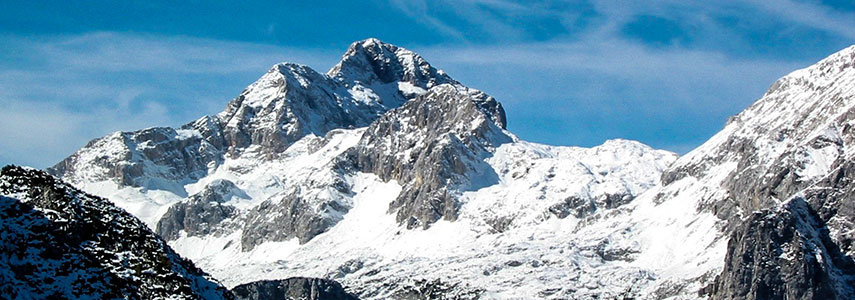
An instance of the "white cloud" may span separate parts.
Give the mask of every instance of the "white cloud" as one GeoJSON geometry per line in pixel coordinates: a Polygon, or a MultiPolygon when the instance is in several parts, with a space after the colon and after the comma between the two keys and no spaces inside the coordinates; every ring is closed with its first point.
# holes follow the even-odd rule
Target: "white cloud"
{"type": "Polygon", "coordinates": [[[459,40],[466,41],[465,35],[460,31],[447,24],[431,14],[428,10],[428,3],[424,1],[394,0],[390,0],[389,3],[398,8],[402,12],[414,20],[423,24],[431,27],[441,32],[446,35],[459,40]]]}
{"type": "Polygon", "coordinates": [[[98,32],[80,35],[53,37],[32,42],[28,39],[12,38],[13,42],[43,58],[45,63],[68,68],[78,68],[93,71],[116,71],[169,72],[223,74],[249,71],[254,72],[268,67],[277,62],[292,60],[312,66],[323,64],[329,64],[336,54],[324,49],[291,48],[241,42],[223,41],[182,36],[163,36],[98,32]]]}
{"type": "MultiPolygon", "coordinates": [[[[562,2],[520,3],[502,0],[472,0],[438,3],[390,0],[405,15],[440,32],[458,43],[412,48],[465,84],[485,90],[507,105],[512,130],[525,123],[542,124],[532,118],[552,118],[551,129],[521,128],[520,137],[565,144],[591,144],[591,140],[615,137],[635,138],[654,145],[681,151],[702,140],[720,127],[727,115],[738,112],[760,94],[777,77],[821,58],[799,59],[776,59],[734,54],[726,45],[746,43],[737,32],[714,21],[714,16],[764,12],[763,16],[829,32],[848,38],[855,36],[855,17],[814,4],[784,0],[763,1],[745,0],[724,4],[711,2],[659,1],[651,3],[592,1],[597,17],[580,27],[574,22],[582,17],[578,11],[552,9],[562,2]],[[703,34],[704,40],[691,46],[679,45],[654,49],[621,36],[621,27],[636,15],[650,14],[674,18],[694,34],[703,34]],[[526,28],[517,27],[512,20],[558,16],[572,37],[558,36],[546,42],[530,42],[526,28]],[[698,132],[682,143],[654,131],[681,126],[698,132]],[[473,31],[504,42],[490,45],[477,44],[471,36],[473,31]],[[457,16],[470,30],[437,14],[436,5],[457,16]],[[554,132],[547,138],[537,135],[547,131],[554,132]],[[549,107],[533,112],[532,107],[549,107]]],[[[0,161],[24,163],[39,167],[52,165],[91,139],[116,130],[129,130],[158,125],[176,125],[217,111],[242,88],[279,60],[307,64],[322,72],[334,64],[344,49],[295,48],[177,36],[101,32],[76,35],[31,37],[1,36],[8,52],[16,57],[0,63],[0,161]]],[[[277,31],[277,24],[271,23],[267,31],[277,31]]]]}
{"type": "Polygon", "coordinates": [[[773,15],[778,18],[814,28],[823,30],[851,39],[855,38],[855,13],[851,13],[836,11],[828,7],[809,2],[786,0],[744,0],[773,15]]]}
{"type": "Polygon", "coordinates": [[[218,111],[247,84],[262,74],[275,63],[287,60],[327,68],[333,65],[341,53],[317,49],[301,49],[183,37],[170,37],[102,32],[69,36],[24,37],[4,36],[8,49],[21,57],[21,62],[11,60],[0,63],[0,158],[3,162],[45,167],[52,165],[92,139],[117,130],[133,130],[153,126],[177,125],[218,111]]]}

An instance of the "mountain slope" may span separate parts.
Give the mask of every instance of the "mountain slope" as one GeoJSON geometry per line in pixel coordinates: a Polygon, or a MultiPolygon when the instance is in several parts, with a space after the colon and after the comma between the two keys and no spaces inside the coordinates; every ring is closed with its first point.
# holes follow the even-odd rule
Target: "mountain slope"
{"type": "Polygon", "coordinates": [[[511,142],[512,138],[502,130],[505,125],[502,118],[493,118],[493,116],[502,115],[503,111],[492,111],[479,104],[497,102],[482,92],[459,86],[442,85],[386,114],[369,126],[357,145],[345,154],[344,161],[354,163],[356,168],[363,172],[376,174],[383,181],[395,180],[404,187],[402,191],[390,207],[390,211],[397,211],[397,222],[406,223],[407,227],[428,226],[441,218],[452,220],[456,219],[459,206],[457,191],[472,190],[497,183],[498,177],[484,161],[500,144],[511,142]]]}
{"type": "MultiPolygon", "coordinates": [[[[717,299],[809,299],[820,297],[843,299],[852,297],[853,268],[852,231],[855,218],[851,201],[841,200],[851,188],[847,170],[852,161],[852,138],[851,127],[855,102],[855,47],[849,47],[807,68],[796,71],[776,81],[765,95],[743,112],[731,118],[723,130],[697,149],[682,157],[663,175],[663,188],[658,192],[657,199],[680,198],[688,192],[697,196],[690,200],[698,215],[713,214],[719,220],[716,226],[722,237],[728,236],[724,268],[709,288],[701,291],[717,299]]],[[[727,239],[719,238],[708,249],[721,249],[727,239]]]]}
{"type": "Polygon", "coordinates": [[[105,199],[86,194],[40,171],[10,166],[6,166],[0,172],[0,236],[3,247],[0,262],[0,292],[9,297],[19,299],[65,298],[70,299],[150,299],[159,298],[182,299],[232,299],[231,294],[213,279],[177,254],[139,220],[111,204],[105,199]]]}

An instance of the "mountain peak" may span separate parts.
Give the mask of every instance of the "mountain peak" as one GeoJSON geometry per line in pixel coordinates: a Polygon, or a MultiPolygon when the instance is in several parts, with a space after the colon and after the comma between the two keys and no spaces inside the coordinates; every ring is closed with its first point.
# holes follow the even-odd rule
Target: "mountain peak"
{"type": "Polygon", "coordinates": [[[419,55],[407,49],[383,42],[375,38],[369,38],[364,40],[352,43],[342,57],[341,61],[328,72],[328,76],[346,83],[357,82],[367,85],[400,82],[407,82],[419,88],[426,89],[439,84],[457,82],[441,70],[435,68],[419,55]]]}

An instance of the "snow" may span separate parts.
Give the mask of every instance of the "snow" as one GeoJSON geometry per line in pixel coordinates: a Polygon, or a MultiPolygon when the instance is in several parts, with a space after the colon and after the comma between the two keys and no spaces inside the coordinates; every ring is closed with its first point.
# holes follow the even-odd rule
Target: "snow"
{"type": "MultiPolygon", "coordinates": [[[[395,182],[382,182],[373,174],[357,173],[346,178],[354,193],[351,199],[341,201],[352,203],[352,207],[334,227],[301,246],[296,241],[266,242],[251,251],[241,252],[238,232],[227,236],[183,237],[169,243],[180,253],[188,257],[229,286],[256,280],[302,276],[328,277],[340,273],[341,267],[359,261],[363,266],[361,271],[338,275],[345,284],[364,286],[373,279],[382,278],[380,282],[393,282],[410,278],[440,278],[466,282],[498,297],[524,297],[563,284],[567,276],[588,267],[578,282],[587,293],[616,293],[627,284],[649,275],[639,267],[623,268],[626,263],[605,263],[591,250],[601,243],[601,234],[592,239],[578,233],[584,222],[573,217],[561,219],[544,215],[548,207],[571,195],[590,197],[615,193],[637,194],[656,185],[658,175],[676,157],[671,153],[655,150],[634,141],[614,140],[596,148],[558,147],[520,141],[501,145],[486,162],[501,176],[499,184],[464,193],[459,220],[439,221],[426,230],[408,230],[400,226],[387,210],[402,188],[395,182]],[[514,217],[513,227],[505,232],[497,232],[486,222],[497,217],[514,217]],[[598,279],[597,271],[620,276],[608,282],[598,279]],[[364,276],[369,268],[382,271],[374,276],[364,276]],[[536,275],[544,281],[523,280],[536,275]]],[[[289,172],[313,172],[330,157],[355,144],[364,128],[331,136],[327,146],[309,155],[301,147],[317,137],[306,137],[288,150],[305,154],[288,156],[289,172]]],[[[605,236],[612,248],[640,248],[639,244],[617,235],[605,236]]],[[[254,188],[246,185],[260,178],[251,172],[237,176],[253,180],[230,179],[251,194],[254,188]]],[[[254,170],[282,170],[274,167],[255,167],[254,170]]],[[[226,171],[233,162],[226,161],[221,169],[226,171]]],[[[296,174],[282,175],[283,180],[296,174]]],[[[215,179],[222,171],[211,174],[215,179]]],[[[617,231],[606,227],[607,232],[617,231]]]]}
{"type": "MultiPolygon", "coordinates": [[[[262,243],[249,251],[241,250],[241,230],[219,235],[191,236],[184,234],[169,245],[229,286],[251,281],[296,276],[335,277],[347,285],[368,287],[372,284],[422,278],[464,282],[498,297],[524,297],[562,286],[569,275],[578,276],[577,295],[605,293],[617,294],[631,282],[647,282],[652,269],[620,261],[604,262],[594,251],[604,241],[609,250],[640,249],[644,243],[622,236],[619,224],[596,225],[598,232],[591,234],[591,219],[578,219],[572,216],[561,219],[547,213],[548,208],[572,196],[594,199],[611,194],[639,195],[657,185],[659,174],[677,157],[672,153],[656,150],[634,141],[612,140],[593,148],[547,146],[518,140],[500,145],[485,161],[499,177],[498,183],[472,184],[483,187],[462,193],[460,217],[455,221],[440,221],[426,230],[408,230],[400,226],[388,209],[402,188],[395,182],[383,182],[372,174],[356,173],[344,177],[354,193],[348,196],[312,188],[306,182],[327,182],[337,176],[332,169],[334,159],[357,143],[366,128],[330,131],[325,137],[309,135],[297,141],[275,159],[260,159],[251,148],[238,157],[228,157],[206,176],[180,187],[189,196],[220,180],[232,181],[241,190],[241,195],[227,195],[225,204],[245,212],[267,199],[275,199],[293,186],[303,186],[302,193],[318,200],[333,199],[350,208],[331,229],[302,245],[296,240],[262,243]],[[503,218],[511,220],[508,230],[500,233],[488,223],[503,218]],[[363,266],[353,273],[341,272],[342,267],[356,262],[363,266]],[[601,274],[612,274],[612,281],[600,280],[601,274]],[[380,270],[376,275],[365,275],[370,270],[380,270]],[[523,280],[532,276],[542,279],[537,281],[523,280]]],[[[90,192],[107,197],[142,219],[152,228],[170,205],[185,198],[169,191],[119,187],[110,180],[83,184],[90,192]]],[[[613,210],[601,209],[600,216],[613,210]]]]}
{"type": "Polygon", "coordinates": [[[108,199],[119,207],[127,211],[141,220],[153,230],[156,226],[157,222],[166,212],[169,206],[182,200],[184,197],[165,190],[146,190],[142,188],[134,187],[121,187],[116,183],[112,181],[101,181],[99,182],[82,182],[74,185],[79,188],[88,192],[108,199]]]}
{"type": "Polygon", "coordinates": [[[405,95],[422,95],[428,92],[424,89],[420,87],[416,86],[409,82],[397,82],[397,87],[400,92],[405,95]]]}

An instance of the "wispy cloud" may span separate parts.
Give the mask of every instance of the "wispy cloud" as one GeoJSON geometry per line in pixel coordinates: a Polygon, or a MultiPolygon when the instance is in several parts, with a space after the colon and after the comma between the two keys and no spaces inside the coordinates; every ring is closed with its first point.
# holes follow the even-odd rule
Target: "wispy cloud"
{"type": "Polygon", "coordinates": [[[391,0],[390,3],[399,9],[404,13],[418,22],[431,27],[451,37],[463,41],[468,40],[462,32],[449,25],[445,22],[434,16],[429,11],[429,4],[424,1],[391,0]]]}
{"type": "Polygon", "coordinates": [[[836,11],[830,8],[816,3],[787,0],[744,0],[749,3],[756,6],[778,18],[788,20],[806,26],[827,31],[851,39],[855,39],[855,13],[851,13],[836,11]]]}
{"type": "Polygon", "coordinates": [[[468,0],[452,4],[444,1],[432,2],[435,7],[453,6],[465,8],[457,10],[427,10],[428,15],[441,21],[468,20],[493,30],[465,32],[490,35],[492,43],[444,45],[416,49],[457,78],[491,93],[505,103],[510,118],[510,127],[524,138],[542,142],[581,145],[594,145],[609,137],[637,139],[655,146],[683,152],[700,143],[721,128],[727,117],[738,112],[759,97],[776,78],[798,68],[804,67],[847,45],[845,40],[855,35],[854,19],[850,14],[837,12],[820,5],[786,0],[764,1],[693,2],[670,0],[649,2],[605,1],[531,1],[521,5],[517,2],[498,0],[468,0]],[[630,36],[627,32],[656,33],[654,28],[628,28],[649,25],[637,20],[649,15],[674,24],[676,35],[686,37],[675,43],[662,43],[659,36],[630,36]],[[530,18],[541,19],[545,16],[560,16],[564,30],[552,30],[547,40],[536,39],[537,26],[512,26],[516,20],[530,18]],[[818,33],[825,33],[833,43],[815,38],[818,33]],[[815,40],[814,44],[801,43],[807,39],[815,40]],[[766,42],[762,37],[775,37],[766,42]]]}
{"type": "MultiPolygon", "coordinates": [[[[534,1],[520,2],[504,0],[418,1],[388,0],[399,13],[446,36],[444,43],[425,45],[401,45],[411,48],[467,85],[483,89],[505,103],[512,130],[525,139],[556,144],[593,145],[613,137],[637,139],[655,146],[683,152],[700,143],[718,129],[727,117],[748,105],[777,77],[821,58],[855,38],[855,16],[811,2],[745,0],[721,2],[694,2],[671,0],[648,2],[616,1],[534,1]],[[684,42],[654,45],[639,37],[627,36],[627,28],[641,16],[656,16],[674,23],[687,37],[684,42]],[[757,38],[769,33],[787,37],[790,43],[759,45],[757,38]],[[805,35],[826,34],[834,39],[816,40],[811,51],[800,48],[805,35]],[[767,53],[757,51],[758,46],[767,46],[767,53]]],[[[224,104],[276,62],[285,61],[304,63],[322,72],[334,64],[344,49],[325,47],[286,47],[184,36],[135,33],[99,32],[69,35],[31,36],[0,35],[0,122],[0,161],[45,167],[55,163],[91,139],[118,130],[132,130],[150,126],[175,125],[221,110],[224,104]]],[[[288,31],[286,24],[267,19],[258,29],[272,35],[288,31]]],[[[366,37],[375,35],[371,28],[348,28],[347,32],[366,37]]]]}
{"type": "Polygon", "coordinates": [[[425,56],[471,86],[483,89],[503,102],[509,115],[509,127],[523,138],[541,142],[587,146],[599,144],[606,138],[627,138],[640,140],[653,146],[679,151],[689,150],[720,129],[727,117],[741,110],[760,96],[775,79],[793,70],[809,65],[812,61],[800,61],[765,59],[738,59],[713,51],[678,49],[654,49],[630,41],[616,39],[599,41],[556,42],[494,46],[468,46],[456,48],[442,47],[421,49],[425,56]]]}
{"type": "Polygon", "coordinates": [[[37,167],[47,167],[57,162],[93,138],[118,130],[133,130],[153,126],[177,125],[218,111],[243,88],[275,63],[288,60],[326,69],[334,64],[340,53],[319,49],[302,49],[184,37],[110,33],[104,32],[89,34],[30,38],[6,36],[7,46],[0,55],[16,55],[16,60],[6,60],[0,64],[0,145],[3,159],[37,167]]]}
{"type": "Polygon", "coordinates": [[[32,40],[21,38],[10,38],[20,47],[32,51],[32,55],[44,58],[44,62],[63,67],[102,71],[117,71],[126,72],[141,71],[145,72],[158,71],[189,73],[226,74],[240,72],[256,72],[262,68],[271,66],[271,62],[283,61],[287,59],[298,60],[305,64],[317,66],[329,63],[334,54],[325,49],[291,48],[241,42],[223,41],[182,36],[164,36],[100,32],[88,34],[32,40]]]}

